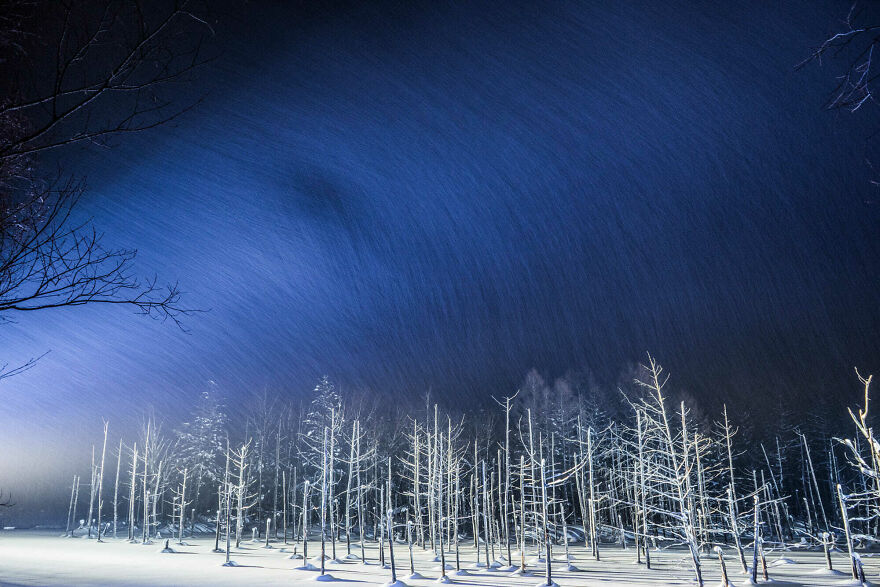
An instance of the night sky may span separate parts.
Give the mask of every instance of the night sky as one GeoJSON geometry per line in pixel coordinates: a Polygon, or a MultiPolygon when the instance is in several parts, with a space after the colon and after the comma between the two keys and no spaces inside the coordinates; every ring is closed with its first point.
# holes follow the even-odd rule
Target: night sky
{"type": "Polygon", "coordinates": [[[589,370],[607,387],[650,350],[673,374],[673,384],[708,402],[731,401],[778,405],[778,398],[803,407],[822,395],[839,398],[840,411],[859,394],[852,366],[880,373],[879,198],[866,157],[865,139],[880,127],[876,105],[852,114],[822,110],[842,63],[794,69],[849,10],[845,2],[663,2],[643,3],[353,3],[314,8],[279,2],[254,2],[217,14],[216,60],[199,71],[197,83],[180,88],[182,101],[205,94],[206,102],[171,126],[121,139],[114,148],[65,151],[66,166],[87,176],[89,190],[81,208],[104,231],[107,245],[138,248],[141,273],[181,283],[186,305],[211,311],[185,319],[189,334],[118,308],[91,307],[39,312],[0,329],[3,360],[14,364],[51,350],[33,371],[2,382],[0,479],[18,493],[67,482],[99,435],[102,415],[118,433],[151,407],[172,426],[212,380],[232,410],[264,392],[296,400],[306,397],[324,372],[345,388],[367,387],[393,398],[428,390],[446,404],[477,405],[482,398],[511,392],[533,366],[551,380],[570,369],[589,370]]]}

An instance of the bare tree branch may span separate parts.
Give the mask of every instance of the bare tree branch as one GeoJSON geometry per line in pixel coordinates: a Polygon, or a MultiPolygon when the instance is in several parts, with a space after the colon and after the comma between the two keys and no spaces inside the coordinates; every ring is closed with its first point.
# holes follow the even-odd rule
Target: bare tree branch
{"type": "Polygon", "coordinates": [[[831,92],[825,106],[830,109],[847,109],[853,113],[869,102],[876,102],[872,86],[879,74],[874,66],[875,48],[880,41],[880,21],[876,21],[868,12],[867,7],[857,1],[851,8],[843,24],[842,29],[829,37],[811,52],[810,56],[797,65],[798,70],[813,62],[822,63],[826,56],[843,60],[846,65],[843,73],[837,77],[838,83],[831,92]]]}
{"type": "MultiPolygon", "coordinates": [[[[0,144],[0,161],[34,154],[78,142],[101,140],[113,134],[146,130],[171,121],[190,109],[199,101],[182,105],[167,97],[163,90],[172,84],[187,80],[192,71],[209,60],[203,52],[204,39],[214,31],[204,18],[197,16],[192,0],[148,3],[149,10],[138,0],[74,1],[63,4],[63,15],[58,15],[53,37],[46,43],[54,47],[52,63],[27,61],[27,68],[45,74],[45,79],[30,79],[18,83],[17,92],[0,106],[0,121],[11,116],[28,123],[14,126],[16,133],[4,132],[0,144]]],[[[54,3],[36,2],[42,8],[51,9],[54,3]]]]}
{"type": "MultiPolygon", "coordinates": [[[[161,285],[156,277],[144,281],[133,272],[136,250],[107,247],[90,220],[79,220],[74,211],[85,186],[71,173],[56,172],[49,181],[39,162],[41,153],[84,142],[103,143],[110,137],[150,129],[171,122],[200,103],[201,98],[180,98],[179,83],[188,81],[193,70],[207,62],[203,49],[205,40],[214,33],[198,0],[0,0],[0,47],[10,56],[0,62],[0,79],[8,80],[8,90],[0,101],[0,324],[11,322],[16,313],[90,304],[125,305],[144,315],[183,327],[180,318],[196,311],[180,305],[181,291],[176,283],[161,285]]],[[[0,367],[0,380],[33,368],[40,356],[16,367],[0,367]]]]}
{"type": "Polygon", "coordinates": [[[0,218],[0,225],[7,227],[0,242],[0,323],[11,320],[10,313],[98,303],[132,306],[139,313],[163,320],[170,319],[180,327],[180,318],[195,311],[179,306],[180,290],[176,283],[161,287],[156,278],[144,282],[133,275],[132,266],[137,251],[128,249],[107,249],[102,245],[101,236],[89,222],[74,223],[72,214],[82,192],[83,184],[69,180],[62,184],[51,185],[27,202],[27,206],[7,210],[0,218]]]}

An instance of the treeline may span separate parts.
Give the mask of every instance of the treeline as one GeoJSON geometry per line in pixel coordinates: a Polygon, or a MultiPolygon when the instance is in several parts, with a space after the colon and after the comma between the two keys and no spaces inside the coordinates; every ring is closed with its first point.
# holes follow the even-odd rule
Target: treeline
{"type": "MultiPolygon", "coordinates": [[[[599,561],[603,549],[632,545],[635,560],[650,567],[652,550],[683,547],[697,583],[703,585],[702,560],[719,545],[731,545],[740,566],[755,578],[760,566],[765,574],[764,547],[804,543],[848,549],[854,578],[862,571],[857,551],[874,541],[880,530],[880,445],[875,441],[868,414],[870,378],[860,378],[865,404],[836,435],[818,425],[780,420],[758,440],[744,439],[739,430],[749,415],[725,409],[711,416],[672,392],[664,369],[651,357],[612,393],[561,379],[549,386],[533,371],[517,392],[496,400],[493,408],[470,414],[438,406],[428,395],[420,409],[360,393],[344,398],[326,376],[316,385],[311,401],[296,405],[266,398],[256,402],[246,413],[227,413],[214,391],[204,392],[191,419],[170,431],[149,417],[138,435],[112,442],[105,422],[102,440],[94,445],[87,477],[73,477],[66,534],[123,537],[134,542],[212,532],[216,549],[230,555],[246,536],[265,541],[302,542],[302,557],[307,556],[308,538],[321,540],[322,555],[365,558],[365,541],[379,541],[381,558],[391,557],[395,538],[436,552],[442,570],[460,567],[460,541],[471,541],[485,567],[500,563],[525,571],[527,550],[535,549],[549,584],[552,580],[551,552],[579,542],[599,561]]],[[[755,397],[756,410],[767,398],[755,397]]]]}

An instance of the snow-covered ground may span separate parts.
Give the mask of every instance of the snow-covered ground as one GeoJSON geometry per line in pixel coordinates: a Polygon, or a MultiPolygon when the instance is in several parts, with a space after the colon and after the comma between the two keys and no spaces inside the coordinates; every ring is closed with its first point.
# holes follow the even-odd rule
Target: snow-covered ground
{"type": "MultiPolygon", "coordinates": [[[[294,545],[273,544],[271,549],[265,549],[261,543],[243,542],[232,558],[239,566],[223,567],[224,555],[212,552],[213,538],[186,539],[186,545],[171,543],[174,553],[161,553],[164,542],[145,545],[110,539],[103,543],[81,538],[60,538],[56,532],[12,530],[0,532],[0,586],[36,585],[225,586],[299,586],[316,584],[317,571],[297,570],[303,562],[290,559],[294,545]]],[[[690,567],[684,551],[652,552],[652,570],[634,564],[635,550],[608,545],[603,548],[599,562],[590,559],[582,546],[572,548],[572,564],[579,570],[567,570],[561,547],[555,554],[560,561],[553,564],[555,581],[561,586],[626,586],[692,585],[690,567]]],[[[848,575],[839,572],[827,573],[822,552],[789,551],[769,554],[770,578],[776,586],[814,585],[819,586],[853,585],[848,575]]],[[[543,565],[538,565],[533,555],[528,557],[533,576],[520,577],[503,570],[473,569],[476,559],[472,545],[462,541],[462,567],[468,569],[467,576],[455,576],[454,569],[447,572],[455,583],[470,586],[535,586],[542,582],[543,565]]],[[[327,564],[327,571],[339,583],[348,583],[354,586],[382,585],[390,582],[390,570],[379,567],[377,544],[370,542],[367,547],[368,565],[355,560],[327,564]]],[[[395,544],[398,578],[412,587],[432,585],[441,574],[432,554],[415,548],[415,568],[424,578],[410,579],[408,551],[405,544],[395,544]]],[[[722,583],[716,557],[707,555],[704,559],[706,584],[713,587],[722,583]]],[[[729,548],[725,553],[733,585],[749,584],[729,548]]],[[[863,554],[868,578],[876,578],[880,569],[880,560],[863,554]]],[[[835,569],[848,570],[845,553],[833,554],[835,569]]],[[[309,555],[319,552],[320,544],[310,542],[309,555]]],[[[337,544],[337,553],[342,559],[346,547],[337,544]]],[[[452,553],[446,562],[455,565],[452,553]]]]}

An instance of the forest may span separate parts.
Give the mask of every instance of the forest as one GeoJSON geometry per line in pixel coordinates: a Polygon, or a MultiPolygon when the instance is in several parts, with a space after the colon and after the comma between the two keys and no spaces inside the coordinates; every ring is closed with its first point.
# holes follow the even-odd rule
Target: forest
{"type": "Polygon", "coordinates": [[[332,564],[375,559],[391,583],[421,577],[412,552],[432,554],[442,582],[470,573],[462,561],[476,559],[471,568],[506,571],[518,576],[541,577],[541,585],[555,585],[557,573],[578,573],[575,550],[592,562],[623,554],[648,573],[657,559],[674,556],[680,578],[706,584],[706,566],[720,570],[724,586],[741,572],[752,583],[771,579],[768,552],[821,551],[826,572],[849,574],[854,582],[867,584],[862,555],[875,547],[880,523],[880,444],[874,439],[869,411],[871,377],[855,373],[864,393],[862,406],[849,411],[852,426],[836,435],[781,426],[756,445],[739,439],[737,416],[725,407],[714,422],[694,417],[686,401],[675,401],[667,371],[649,354],[629,387],[617,389],[617,407],[604,398],[552,388],[533,371],[518,392],[495,400],[494,416],[474,418],[441,409],[426,396],[424,412],[408,414],[356,394],[346,398],[326,376],[319,381],[310,400],[295,406],[278,400],[257,402],[246,415],[228,414],[215,393],[204,391],[191,418],[172,432],[149,416],[138,434],[112,435],[109,421],[91,450],[91,469],[72,479],[64,536],[160,545],[169,553],[197,538],[209,541],[227,566],[235,566],[243,545],[282,548],[318,578],[331,578],[332,564]]]}

